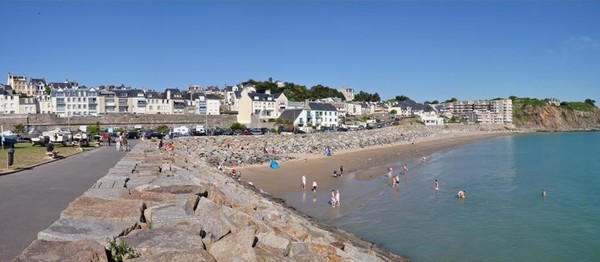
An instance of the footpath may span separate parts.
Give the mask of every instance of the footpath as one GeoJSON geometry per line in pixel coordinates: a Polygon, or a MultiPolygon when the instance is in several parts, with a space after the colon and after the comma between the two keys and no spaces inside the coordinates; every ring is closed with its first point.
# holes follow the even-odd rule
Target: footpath
{"type": "Polygon", "coordinates": [[[61,212],[77,197],[90,187],[100,178],[106,175],[109,169],[113,167],[127,152],[115,152],[115,147],[101,147],[96,149],[33,167],[8,175],[0,176],[0,262],[10,261],[20,254],[37,236],[38,232],[46,228],[59,218],[61,212]]]}

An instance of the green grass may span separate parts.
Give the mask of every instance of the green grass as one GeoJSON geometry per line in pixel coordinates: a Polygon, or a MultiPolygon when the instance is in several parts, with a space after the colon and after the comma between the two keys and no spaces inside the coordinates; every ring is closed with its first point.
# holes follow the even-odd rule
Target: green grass
{"type": "Polygon", "coordinates": [[[595,106],[582,102],[564,102],[560,104],[562,105],[561,106],[571,110],[578,111],[593,111],[595,108],[595,106]]]}
{"type": "MultiPolygon", "coordinates": [[[[7,148],[3,149],[0,149],[0,172],[5,172],[14,170],[25,167],[44,162],[51,160],[46,154],[46,147],[38,146],[32,146],[31,143],[16,143],[15,148],[14,162],[11,167],[7,168],[7,148]]],[[[79,147],[69,146],[64,146],[64,147],[59,144],[55,145],[55,151],[59,152],[58,156],[68,156],[80,152],[79,147]]],[[[86,149],[90,149],[94,147],[83,148],[86,149]]],[[[93,146],[96,143],[92,143],[93,146]]]]}

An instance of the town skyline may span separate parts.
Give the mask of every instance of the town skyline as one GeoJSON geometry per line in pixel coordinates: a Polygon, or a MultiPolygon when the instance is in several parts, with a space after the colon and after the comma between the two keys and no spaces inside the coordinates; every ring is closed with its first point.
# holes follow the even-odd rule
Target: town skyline
{"type": "Polygon", "coordinates": [[[567,101],[582,101],[588,98],[600,101],[600,75],[600,31],[592,25],[600,23],[600,2],[560,2],[426,3],[402,2],[293,2],[289,3],[259,2],[246,3],[238,2],[217,3],[163,2],[90,2],[1,2],[0,10],[10,10],[0,30],[0,71],[55,82],[74,80],[86,86],[122,85],[160,91],[169,88],[186,89],[189,85],[214,86],[234,85],[252,79],[263,82],[269,78],[311,87],[320,84],[335,89],[346,87],[378,94],[385,100],[402,94],[420,102],[456,98],[460,100],[486,99],[511,96],[543,98],[556,98],[567,101]],[[18,35],[24,35],[23,40],[16,41],[18,35]]]}

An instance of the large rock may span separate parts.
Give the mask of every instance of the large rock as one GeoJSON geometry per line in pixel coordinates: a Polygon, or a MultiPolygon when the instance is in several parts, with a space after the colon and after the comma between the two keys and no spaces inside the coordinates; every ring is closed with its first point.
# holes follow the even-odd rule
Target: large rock
{"type": "Polygon", "coordinates": [[[255,230],[251,228],[245,228],[236,233],[228,235],[211,245],[208,252],[218,261],[256,261],[256,255],[253,247],[255,239],[255,230]]]}
{"type": "Polygon", "coordinates": [[[218,240],[230,232],[232,228],[232,224],[223,213],[222,207],[203,197],[199,201],[195,212],[195,216],[199,219],[199,223],[202,225],[203,229],[206,233],[211,233],[214,240],[218,240]]]}
{"type": "Polygon", "coordinates": [[[163,259],[170,258],[162,261],[192,261],[187,259],[195,257],[195,261],[214,261],[214,259],[205,249],[199,234],[195,234],[183,228],[161,228],[159,229],[153,229],[137,230],[126,236],[119,239],[126,243],[136,251],[140,256],[140,261],[161,261],[158,259],[163,259]]]}
{"type": "Polygon", "coordinates": [[[115,238],[138,227],[138,224],[125,221],[106,220],[83,218],[60,218],[52,224],[46,229],[38,233],[38,240],[57,241],[75,241],[89,239],[93,240],[103,245],[107,243],[107,239],[115,238]]]}
{"type": "Polygon", "coordinates": [[[28,262],[32,261],[45,262],[79,262],[83,261],[90,262],[108,262],[104,246],[96,242],[89,240],[83,240],[71,242],[69,241],[56,241],[34,240],[13,262],[28,262]]]}
{"type": "Polygon", "coordinates": [[[258,241],[256,246],[265,249],[263,250],[268,250],[272,253],[277,254],[283,256],[288,256],[291,241],[286,238],[278,236],[273,232],[267,232],[265,233],[260,233],[257,235],[258,241]]]}
{"type": "Polygon", "coordinates": [[[92,218],[106,220],[113,220],[120,221],[131,224],[134,224],[140,220],[143,203],[138,200],[128,200],[122,199],[110,200],[83,196],[70,203],[66,210],[61,213],[61,217],[68,218],[92,218]]]}

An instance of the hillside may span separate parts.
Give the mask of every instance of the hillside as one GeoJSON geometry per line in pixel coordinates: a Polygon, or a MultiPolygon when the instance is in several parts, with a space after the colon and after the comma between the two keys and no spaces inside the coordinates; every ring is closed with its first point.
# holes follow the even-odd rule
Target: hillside
{"type": "Polygon", "coordinates": [[[564,102],[559,105],[551,105],[541,100],[533,99],[517,99],[513,101],[513,123],[520,128],[526,128],[539,130],[554,131],[596,130],[600,130],[600,109],[594,106],[588,104],[576,102],[564,102]]]}

